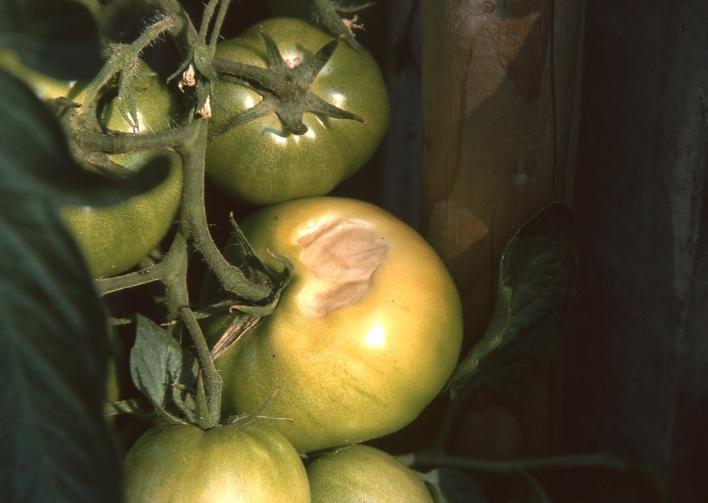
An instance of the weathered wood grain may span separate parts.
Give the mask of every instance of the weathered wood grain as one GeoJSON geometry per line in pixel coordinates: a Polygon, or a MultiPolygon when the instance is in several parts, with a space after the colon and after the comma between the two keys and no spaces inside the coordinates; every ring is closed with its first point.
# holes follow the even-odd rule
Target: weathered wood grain
{"type": "Polygon", "coordinates": [[[653,466],[668,476],[673,502],[695,502],[708,500],[708,471],[705,460],[708,449],[708,301],[708,213],[706,167],[708,163],[708,2],[698,0],[650,2],[597,0],[588,5],[583,107],[575,204],[578,223],[581,272],[579,284],[580,334],[565,351],[567,438],[576,449],[610,449],[640,463],[653,466]]]}
{"type": "MultiPolygon", "coordinates": [[[[447,262],[463,298],[467,341],[479,339],[489,316],[495,292],[500,254],[516,227],[551,200],[570,199],[573,171],[577,110],[579,55],[582,41],[583,2],[555,2],[551,0],[426,0],[422,1],[424,154],[422,230],[447,262]]],[[[524,426],[524,435],[531,444],[512,449],[508,456],[547,450],[551,444],[552,412],[548,407],[549,374],[541,372],[542,386],[534,385],[529,408],[514,404],[516,421],[524,426]]],[[[502,430],[497,436],[501,440],[507,432],[502,430]]],[[[488,451],[498,453],[498,449],[490,445],[488,451]]]]}

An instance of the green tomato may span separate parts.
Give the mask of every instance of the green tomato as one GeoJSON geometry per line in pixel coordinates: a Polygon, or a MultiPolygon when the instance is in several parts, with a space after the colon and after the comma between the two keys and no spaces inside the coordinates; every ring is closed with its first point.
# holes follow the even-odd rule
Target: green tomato
{"type": "MultiPolygon", "coordinates": [[[[389,101],[379,66],[368,52],[355,50],[341,42],[309,88],[313,93],[327,102],[362,118],[365,122],[329,118],[305,112],[302,120],[308,131],[299,135],[287,133],[277,115],[272,113],[237,126],[214,138],[207,150],[207,175],[215,185],[242,201],[258,205],[270,204],[307,196],[322,195],[331,191],[339,182],[355,173],[371,157],[384,135],[389,120],[389,101]]],[[[304,62],[333,38],[303,21],[285,18],[274,18],[260,23],[238,37],[221,43],[217,50],[217,56],[233,61],[266,68],[265,47],[261,32],[268,34],[275,42],[284,59],[292,64],[304,62]]],[[[221,80],[214,85],[210,130],[218,130],[234,116],[253,108],[260,102],[262,96],[248,87],[233,81],[221,80]]]]}
{"type": "MultiPolygon", "coordinates": [[[[173,222],[180,202],[182,189],[182,177],[181,158],[175,154],[170,154],[171,168],[168,177],[153,189],[109,207],[95,207],[91,206],[69,207],[62,209],[63,220],[72,231],[94,277],[102,277],[116,275],[133,267],[160,242],[173,222]]],[[[144,64],[135,85],[138,116],[138,127],[134,128],[121,113],[115,99],[108,103],[102,113],[102,122],[110,129],[123,132],[156,132],[170,128],[170,118],[174,117],[176,102],[159,78],[144,64]]],[[[110,156],[113,161],[124,166],[128,170],[137,172],[153,154],[142,152],[110,156]]],[[[81,102],[80,94],[72,100],[81,102]]]]}
{"type": "MultiPolygon", "coordinates": [[[[100,277],[116,275],[133,267],[159,243],[173,222],[181,199],[182,177],[181,159],[175,154],[170,154],[171,168],[169,175],[163,182],[151,190],[110,207],[97,207],[87,206],[62,208],[62,217],[74,236],[93,276],[100,277]]],[[[144,62],[139,68],[139,76],[135,83],[138,122],[136,128],[123,116],[114,98],[103,109],[101,120],[104,126],[112,130],[129,133],[140,133],[161,131],[170,128],[170,119],[176,115],[176,102],[165,86],[144,62]]],[[[54,79],[30,69],[22,64],[13,51],[3,50],[0,54],[0,66],[26,82],[40,99],[47,101],[63,96],[81,104],[83,95],[82,84],[54,79]]],[[[130,171],[138,171],[154,153],[141,153],[115,155],[110,158],[130,171]]]]}
{"type": "Polygon", "coordinates": [[[380,450],[362,445],[353,445],[339,449],[316,460],[307,468],[313,503],[432,503],[433,500],[424,483],[417,474],[388,454],[380,450]]]}
{"type": "MultiPolygon", "coordinates": [[[[285,256],[294,264],[294,274],[274,313],[260,322],[215,361],[224,381],[223,406],[230,413],[254,411],[267,404],[265,415],[289,419],[274,424],[302,453],[379,437],[402,428],[415,419],[444,386],[459,357],[462,333],[461,303],[455,287],[443,263],[417,232],[379,208],[364,202],[340,198],[320,197],[292,201],[260,210],[242,222],[243,231],[262,260],[274,268],[283,268],[269,253],[285,256]]],[[[231,321],[230,316],[215,317],[206,329],[211,341],[218,339],[231,321]]],[[[218,291],[212,278],[205,286],[206,301],[218,300],[218,291]]]]}
{"type": "Polygon", "coordinates": [[[190,425],[172,425],[155,427],[147,431],[130,450],[124,462],[124,502],[129,503],[224,503],[229,502],[268,503],[310,503],[310,493],[305,469],[296,451],[283,436],[259,423],[222,426],[206,431],[190,425]]]}

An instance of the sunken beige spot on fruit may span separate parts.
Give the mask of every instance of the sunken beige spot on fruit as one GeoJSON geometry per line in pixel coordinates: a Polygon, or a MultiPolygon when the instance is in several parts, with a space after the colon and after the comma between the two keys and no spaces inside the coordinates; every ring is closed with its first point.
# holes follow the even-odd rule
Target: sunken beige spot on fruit
{"type": "Polygon", "coordinates": [[[374,274],[385,258],[388,248],[385,240],[374,233],[366,222],[353,219],[346,219],[320,223],[296,240],[302,248],[300,255],[300,261],[308,271],[307,280],[298,297],[299,306],[305,317],[322,318],[335,310],[355,304],[364,297],[371,287],[374,274]]]}

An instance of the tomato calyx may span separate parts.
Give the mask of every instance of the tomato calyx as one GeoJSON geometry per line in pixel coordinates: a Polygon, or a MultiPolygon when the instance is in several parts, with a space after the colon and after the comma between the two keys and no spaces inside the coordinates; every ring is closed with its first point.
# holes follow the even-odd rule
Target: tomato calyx
{"type": "Polygon", "coordinates": [[[287,134],[301,135],[309,131],[303,122],[303,113],[308,112],[332,118],[365,122],[362,118],[355,114],[334,106],[313,93],[310,89],[312,83],[329,60],[337,46],[338,40],[333,40],[322,47],[310,58],[304,61],[292,61],[284,59],[273,39],[265,33],[261,32],[267,55],[267,68],[230,61],[223,58],[215,58],[215,64],[217,71],[229,80],[248,87],[262,96],[262,100],[254,107],[232,118],[220,129],[216,131],[216,135],[222,134],[238,125],[272,113],[277,114],[287,134]]]}
{"type": "Polygon", "coordinates": [[[244,303],[244,299],[230,296],[225,299],[199,310],[209,316],[226,312],[234,315],[231,321],[211,350],[211,355],[213,359],[217,358],[232,346],[240,337],[253,328],[265,317],[271,314],[277,305],[283,292],[290,282],[293,274],[294,266],[288,258],[269,251],[272,258],[281,265],[281,271],[274,271],[261,261],[232,216],[232,241],[231,248],[233,252],[232,263],[238,263],[245,276],[251,281],[271,285],[270,295],[257,303],[244,303]]]}

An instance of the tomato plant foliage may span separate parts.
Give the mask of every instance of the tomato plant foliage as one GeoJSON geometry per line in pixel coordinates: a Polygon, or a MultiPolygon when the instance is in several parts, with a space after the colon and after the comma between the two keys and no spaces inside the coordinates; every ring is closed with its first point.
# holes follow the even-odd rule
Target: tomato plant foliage
{"type": "MultiPolygon", "coordinates": [[[[67,204],[109,205],[150,188],[165,178],[169,167],[161,162],[135,176],[115,184],[79,168],[71,155],[61,127],[52,113],[23,82],[0,70],[0,105],[5,113],[0,128],[0,172],[3,182],[0,192],[0,253],[3,258],[0,277],[0,337],[3,389],[0,399],[2,430],[0,477],[5,501],[62,501],[71,502],[120,501],[119,462],[102,417],[108,349],[106,316],[75,243],[58,216],[58,207],[67,204]]],[[[95,74],[99,65],[95,23],[86,10],[75,2],[2,2],[0,8],[3,26],[3,48],[16,48],[26,64],[61,78],[77,78],[95,74]],[[54,23],[53,14],[67,21],[63,27],[54,23]],[[79,58],[61,56],[67,53],[79,54],[79,58]],[[56,69],[56,61],[62,61],[61,71],[56,69]]]]}
{"type": "Polygon", "coordinates": [[[0,5],[0,46],[12,49],[18,53],[22,61],[33,69],[60,79],[77,79],[94,77],[101,62],[100,49],[98,42],[98,28],[88,8],[77,0],[1,0],[0,5]]]}
{"type": "MultiPolygon", "coordinates": [[[[390,106],[378,64],[354,39],[352,19],[342,17],[370,7],[367,1],[302,0],[292,12],[317,21],[326,33],[299,19],[270,19],[216,47],[229,1],[209,0],[198,29],[178,0],[111,1],[116,20],[130,18],[135,4],[152,13],[134,42],[106,43],[101,53],[94,17],[102,14],[94,1],[0,0],[0,50],[16,75],[0,70],[0,177],[0,361],[2,428],[0,480],[8,501],[120,501],[119,463],[102,414],[109,354],[107,305],[98,296],[159,282],[163,289],[152,289],[150,317],[134,314],[110,322],[131,325],[130,375],[161,423],[136,440],[128,436],[125,468],[127,501],[219,501],[240,496],[252,501],[309,501],[306,471],[297,453],[336,448],[310,465],[319,493],[342,502],[346,496],[416,494],[417,501],[485,501],[481,489],[469,475],[443,466],[420,476],[399,461],[415,463],[415,454],[397,459],[367,446],[340,447],[397,431],[412,422],[447,385],[453,401],[471,387],[509,381],[506,371],[528,355],[548,354],[544,341],[557,335],[572,281],[573,261],[569,211],[553,204],[519,230],[503,255],[497,305],[486,334],[455,370],[462,338],[461,300],[443,262],[418,234],[375,205],[341,198],[298,198],[326,193],[369,160],[387,128],[390,106]],[[244,218],[223,254],[211,237],[205,209],[205,176],[240,200],[254,205],[285,201],[244,218]],[[157,75],[143,76],[143,53],[168,37],[177,48],[171,80],[180,114],[157,75]],[[36,76],[50,76],[60,84],[83,78],[87,85],[81,93],[41,101],[31,87],[36,76]],[[203,303],[190,298],[188,267],[197,253],[210,271],[203,303]],[[118,219],[82,219],[83,231],[65,209],[89,214],[120,209],[118,219]],[[86,241],[99,237],[102,250],[119,254],[102,269],[86,241]],[[166,187],[169,195],[123,212],[124,205],[166,187]]],[[[111,410],[134,411],[127,399],[111,410]]],[[[295,4],[272,1],[275,10],[295,4]]]]}
{"type": "Polygon", "coordinates": [[[0,107],[23,117],[15,122],[11,113],[0,125],[0,175],[4,181],[0,190],[0,294],[0,373],[3,385],[0,401],[2,428],[0,479],[6,501],[64,501],[68,502],[119,501],[118,461],[101,415],[108,350],[106,317],[72,238],[59,219],[54,201],[62,198],[57,188],[49,189],[46,175],[57,176],[50,169],[73,166],[55,120],[46,115],[46,107],[19,81],[0,71],[0,107]],[[20,140],[23,130],[39,141],[32,146],[20,140]]]}
{"type": "Polygon", "coordinates": [[[518,389],[519,380],[523,380],[530,363],[539,358],[545,359],[553,353],[563,329],[565,307],[572,293],[576,263],[571,212],[565,204],[553,203],[540,211],[517,231],[507,245],[502,256],[496,302],[493,315],[482,338],[461,362],[450,381],[450,388],[453,393],[475,386],[487,386],[509,391],[518,389]]]}
{"type": "Polygon", "coordinates": [[[130,361],[130,370],[133,381],[158,410],[166,412],[175,399],[173,393],[181,393],[177,385],[193,386],[198,370],[198,363],[193,353],[180,345],[174,338],[169,336],[163,329],[147,318],[138,315],[136,325],[136,340],[131,350],[130,361]]]}

